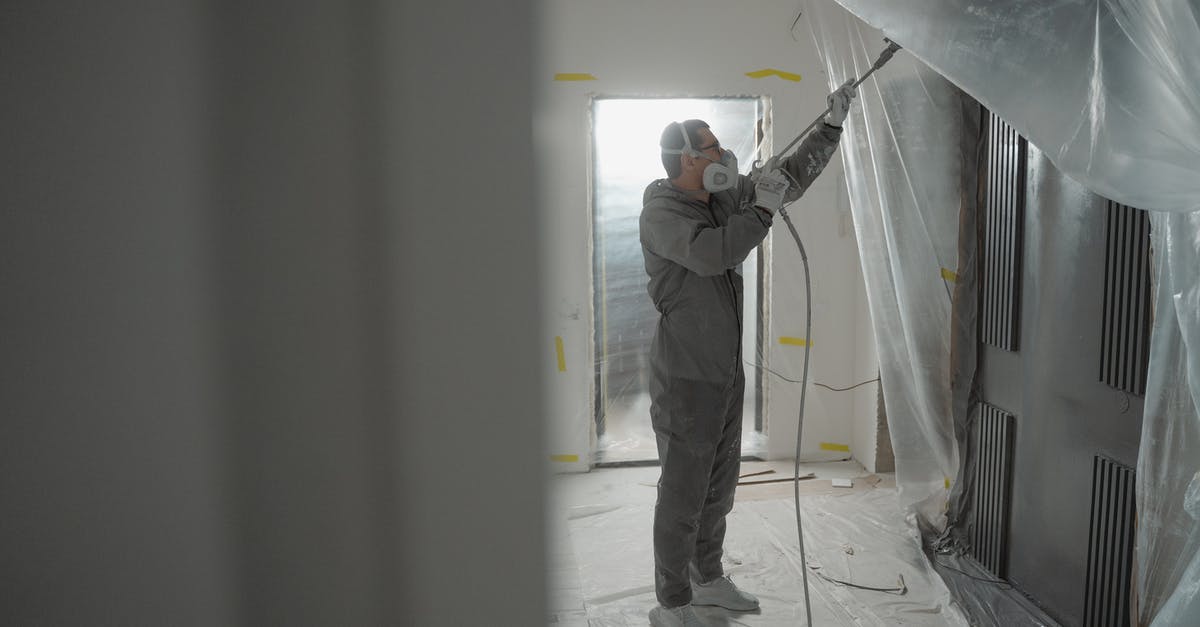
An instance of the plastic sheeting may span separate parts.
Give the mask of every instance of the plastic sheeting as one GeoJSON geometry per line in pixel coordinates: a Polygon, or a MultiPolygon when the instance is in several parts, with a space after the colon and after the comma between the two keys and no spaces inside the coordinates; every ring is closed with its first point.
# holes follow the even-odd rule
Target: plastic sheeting
{"type": "Polygon", "coordinates": [[[1200,269],[1200,213],[1174,214],[1156,212],[1151,215],[1152,241],[1156,257],[1155,321],[1151,336],[1151,349],[1143,427],[1137,471],[1137,508],[1139,516],[1136,545],[1137,587],[1139,594],[1139,622],[1161,625],[1200,625],[1200,269]]]}
{"type": "MultiPolygon", "coordinates": [[[[1200,6],[1185,0],[1093,0],[970,2],[951,0],[837,0],[1008,122],[1066,174],[1098,194],[1151,212],[1157,275],[1156,319],[1151,338],[1150,367],[1138,471],[1138,536],[1136,547],[1139,622],[1157,625],[1200,624],[1200,402],[1200,214],[1200,118],[1200,6]]],[[[945,340],[915,316],[932,316],[937,324],[945,322],[947,309],[933,305],[929,283],[916,269],[945,253],[954,236],[933,219],[951,220],[950,194],[929,193],[953,178],[940,160],[921,161],[919,174],[912,168],[915,149],[905,144],[916,140],[922,156],[937,152],[922,143],[911,117],[937,115],[940,87],[924,98],[909,93],[905,111],[890,110],[883,96],[896,99],[903,85],[936,85],[922,64],[893,63],[864,90],[863,106],[848,128],[858,150],[844,152],[876,332],[903,498],[927,514],[938,496],[929,483],[955,456],[945,384],[922,376],[946,362],[925,350],[950,352],[945,340]],[[914,356],[914,368],[902,363],[905,355],[914,356]],[[925,440],[929,454],[914,451],[925,440]]],[[[807,9],[832,85],[864,71],[879,45],[877,35],[827,2],[812,1],[807,9]]],[[[947,105],[942,127],[956,133],[947,105]]]]}
{"type": "MultiPolygon", "coordinates": [[[[959,468],[952,407],[951,358],[953,276],[958,272],[959,209],[963,161],[960,152],[961,94],[952,84],[907,54],[897,54],[883,70],[861,85],[856,105],[852,108],[842,152],[873,328],[878,342],[877,352],[902,504],[915,508],[935,529],[944,527],[949,484],[959,468]]],[[[864,74],[885,46],[882,35],[832,3],[811,3],[806,12],[831,86],[864,74]]]]}
{"type": "MultiPolygon", "coordinates": [[[[802,481],[801,504],[808,561],[810,594],[814,625],[890,626],[895,625],[961,626],[969,624],[944,583],[922,553],[920,537],[913,516],[899,510],[894,489],[883,487],[860,475],[852,489],[831,488],[828,478],[802,481]],[[898,587],[901,577],[907,590],[902,594],[858,589],[831,580],[884,589],[898,587]]],[[[564,508],[569,539],[577,564],[587,625],[645,625],[647,611],[655,605],[650,525],[653,514],[653,473],[648,469],[607,469],[588,476],[556,477],[558,484],[582,492],[591,484],[591,495],[576,493],[569,498],[577,504],[564,508]],[[628,478],[643,477],[633,485],[628,478]]],[[[762,609],[751,613],[734,613],[715,608],[697,608],[697,612],[711,625],[783,626],[804,624],[803,583],[791,484],[741,485],[729,519],[723,563],[736,584],[759,597],[762,609]]],[[[827,465],[805,467],[826,477],[827,465]]],[[[742,470],[749,473],[769,465],[748,464],[742,470]]]]}
{"type": "Polygon", "coordinates": [[[1050,158],[1058,169],[1100,195],[1137,208],[1184,212],[1200,211],[1200,68],[1200,6],[1193,0],[1021,0],[964,2],[960,0],[838,0],[844,7],[884,33],[1005,120],[1050,158]]]}

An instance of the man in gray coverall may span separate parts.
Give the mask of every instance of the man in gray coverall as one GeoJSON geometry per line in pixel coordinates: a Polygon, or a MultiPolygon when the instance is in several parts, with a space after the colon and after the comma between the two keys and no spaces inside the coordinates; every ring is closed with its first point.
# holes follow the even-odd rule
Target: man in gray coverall
{"type": "Polygon", "coordinates": [[[744,380],[742,365],[742,277],[736,269],[766,236],[774,215],[784,202],[798,198],[824,168],[835,151],[854,92],[849,83],[829,96],[830,114],[780,166],[791,178],[776,170],[765,172],[755,181],[737,173],[736,157],[722,147],[705,122],[696,119],[668,125],[659,141],[668,178],[654,181],[646,188],[640,222],[640,237],[649,280],[648,291],[660,315],[650,354],[651,417],[656,436],[661,469],[653,529],[656,594],[660,605],[649,612],[652,625],[703,625],[691,606],[712,605],[742,612],[758,609],[758,599],[734,586],[721,567],[726,515],[731,511],[739,472],[744,380]]]}

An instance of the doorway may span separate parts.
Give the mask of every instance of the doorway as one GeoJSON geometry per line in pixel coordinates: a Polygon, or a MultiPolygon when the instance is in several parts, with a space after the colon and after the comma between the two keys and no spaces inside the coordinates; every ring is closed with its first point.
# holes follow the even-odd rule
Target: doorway
{"type": "MultiPolygon", "coordinates": [[[[592,228],[593,232],[594,412],[596,443],[593,462],[599,465],[658,463],[655,439],[650,420],[648,356],[658,316],[648,295],[639,234],[639,222],[643,192],[650,181],[665,177],[658,142],[663,129],[671,122],[694,118],[706,120],[724,147],[735,152],[743,174],[748,173],[759,138],[764,137],[765,99],[754,97],[689,98],[595,98],[592,102],[592,228]]],[[[760,355],[764,283],[762,274],[762,247],[739,268],[744,278],[743,345],[747,355],[760,355]]],[[[754,456],[764,453],[762,380],[757,369],[744,365],[747,380],[743,424],[743,455],[754,456]]]]}

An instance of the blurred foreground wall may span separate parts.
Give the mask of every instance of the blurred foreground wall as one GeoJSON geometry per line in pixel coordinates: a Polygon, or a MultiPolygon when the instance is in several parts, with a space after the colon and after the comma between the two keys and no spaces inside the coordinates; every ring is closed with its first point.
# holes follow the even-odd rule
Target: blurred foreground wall
{"type": "Polygon", "coordinates": [[[535,363],[540,328],[530,129],[531,8],[522,3],[493,8],[473,3],[193,2],[5,3],[0,12],[0,521],[0,623],[72,625],[449,624],[543,622],[542,409],[535,363]]]}

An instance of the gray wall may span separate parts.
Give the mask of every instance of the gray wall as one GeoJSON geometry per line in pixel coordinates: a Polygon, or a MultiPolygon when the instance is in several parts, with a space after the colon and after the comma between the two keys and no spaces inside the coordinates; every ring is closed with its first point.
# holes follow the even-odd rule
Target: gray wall
{"type": "Polygon", "coordinates": [[[524,3],[493,8],[464,0],[438,3],[194,2],[7,3],[0,10],[0,399],[0,618],[4,624],[491,624],[539,624],[543,619],[543,450],[539,355],[537,223],[532,197],[529,76],[532,9],[524,3]]]}
{"type": "Polygon", "coordinates": [[[1026,177],[1027,183],[1022,268],[1020,279],[1019,350],[1013,353],[983,344],[980,348],[980,379],[981,399],[1015,415],[1011,517],[1008,551],[1008,579],[1065,625],[1082,625],[1091,510],[1093,456],[1100,454],[1131,467],[1136,465],[1143,403],[1140,397],[1126,395],[1099,381],[1105,259],[1106,217],[1104,201],[1061,173],[1035,148],[1030,145],[1026,177]]]}

